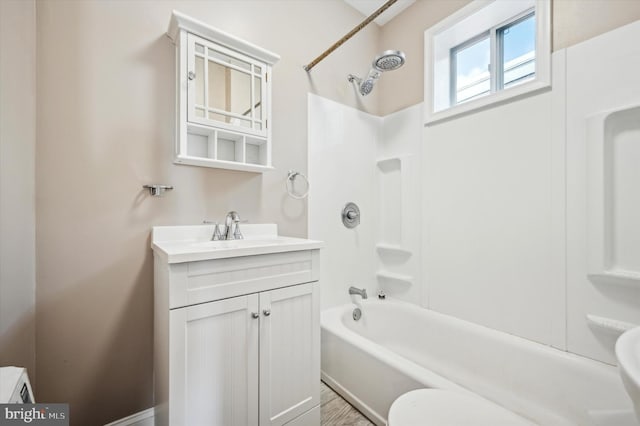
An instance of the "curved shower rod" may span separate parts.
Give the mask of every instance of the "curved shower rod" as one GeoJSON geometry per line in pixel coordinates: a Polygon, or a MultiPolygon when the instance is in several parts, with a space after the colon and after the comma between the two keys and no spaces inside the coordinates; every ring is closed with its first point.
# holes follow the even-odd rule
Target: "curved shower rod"
{"type": "Polygon", "coordinates": [[[385,11],[392,5],[398,1],[396,0],[388,0],[387,2],[353,29],[330,47],[315,59],[307,65],[303,67],[305,71],[309,72],[311,69],[350,38],[361,30],[385,11]]]}

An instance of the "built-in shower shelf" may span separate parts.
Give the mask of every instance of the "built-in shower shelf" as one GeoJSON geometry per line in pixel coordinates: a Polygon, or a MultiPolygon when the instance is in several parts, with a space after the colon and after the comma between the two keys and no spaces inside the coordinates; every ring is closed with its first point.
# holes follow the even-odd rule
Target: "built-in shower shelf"
{"type": "Polygon", "coordinates": [[[386,158],[378,159],[376,162],[377,166],[382,170],[384,171],[387,169],[399,169],[400,167],[401,158],[399,157],[388,157],[390,158],[386,158]]]}
{"type": "Polygon", "coordinates": [[[640,286],[640,273],[633,271],[629,271],[617,269],[609,269],[598,273],[592,273],[588,274],[589,279],[595,282],[614,285],[631,286],[640,286]]]}
{"type": "Polygon", "coordinates": [[[413,284],[413,277],[406,275],[382,270],[377,272],[376,275],[378,279],[390,281],[411,285],[413,284]]]}
{"type": "Polygon", "coordinates": [[[380,243],[376,245],[376,249],[380,255],[389,254],[394,255],[402,257],[409,257],[412,255],[412,251],[406,249],[401,246],[392,244],[380,243]]]}
{"type": "Polygon", "coordinates": [[[594,315],[590,314],[587,314],[586,317],[589,324],[605,331],[612,334],[616,335],[620,335],[626,331],[631,329],[637,326],[637,325],[623,321],[618,320],[594,315]]]}
{"type": "Polygon", "coordinates": [[[588,250],[587,265],[590,279],[607,284],[640,286],[640,250],[637,243],[640,233],[637,218],[640,213],[640,204],[638,198],[640,171],[637,166],[640,159],[640,105],[619,107],[615,110],[604,111],[587,118],[587,145],[587,232],[588,250]]]}

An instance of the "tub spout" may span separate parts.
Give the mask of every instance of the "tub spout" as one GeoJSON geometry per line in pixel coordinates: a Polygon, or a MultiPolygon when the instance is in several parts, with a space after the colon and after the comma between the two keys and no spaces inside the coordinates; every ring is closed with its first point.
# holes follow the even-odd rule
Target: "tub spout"
{"type": "Polygon", "coordinates": [[[349,289],[349,294],[352,295],[359,295],[363,298],[361,299],[367,299],[367,293],[365,288],[361,289],[359,289],[353,286],[352,285],[349,289]]]}

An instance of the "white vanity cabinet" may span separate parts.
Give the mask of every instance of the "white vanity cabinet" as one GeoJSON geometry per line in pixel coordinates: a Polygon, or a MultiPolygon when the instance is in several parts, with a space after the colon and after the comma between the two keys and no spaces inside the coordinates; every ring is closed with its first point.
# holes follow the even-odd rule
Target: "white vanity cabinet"
{"type": "Polygon", "coordinates": [[[174,10],[167,33],[176,46],[176,128],[175,163],[179,164],[230,169],[253,172],[263,172],[272,169],[271,154],[271,93],[272,67],[279,59],[278,55],[236,37],[174,10]]]}
{"type": "Polygon", "coordinates": [[[196,243],[176,243],[155,241],[158,228],[154,228],[155,318],[155,351],[156,425],[189,426],[264,426],[268,425],[319,426],[320,361],[319,286],[318,273],[320,243],[307,240],[279,238],[281,248],[267,239],[253,244],[250,237],[244,240],[203,243],[205,250],[196,243]],[[183,261],[185,251],[191,250],[193,261],[183,261]]]}

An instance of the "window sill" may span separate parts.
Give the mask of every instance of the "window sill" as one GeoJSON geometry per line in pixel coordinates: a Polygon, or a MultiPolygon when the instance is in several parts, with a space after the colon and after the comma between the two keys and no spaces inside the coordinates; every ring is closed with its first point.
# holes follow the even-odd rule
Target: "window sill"
{"type": "Polygon", "coordinates": [[[445,121],[480,110],[496,106],[544,91],[551,87],[551,82],[547,80],[536,79],[532,81],[479,98],[475,100],[451,107],[434,113],[431,106],[425,107],[425,126],[436,124],[445,121]]]}

